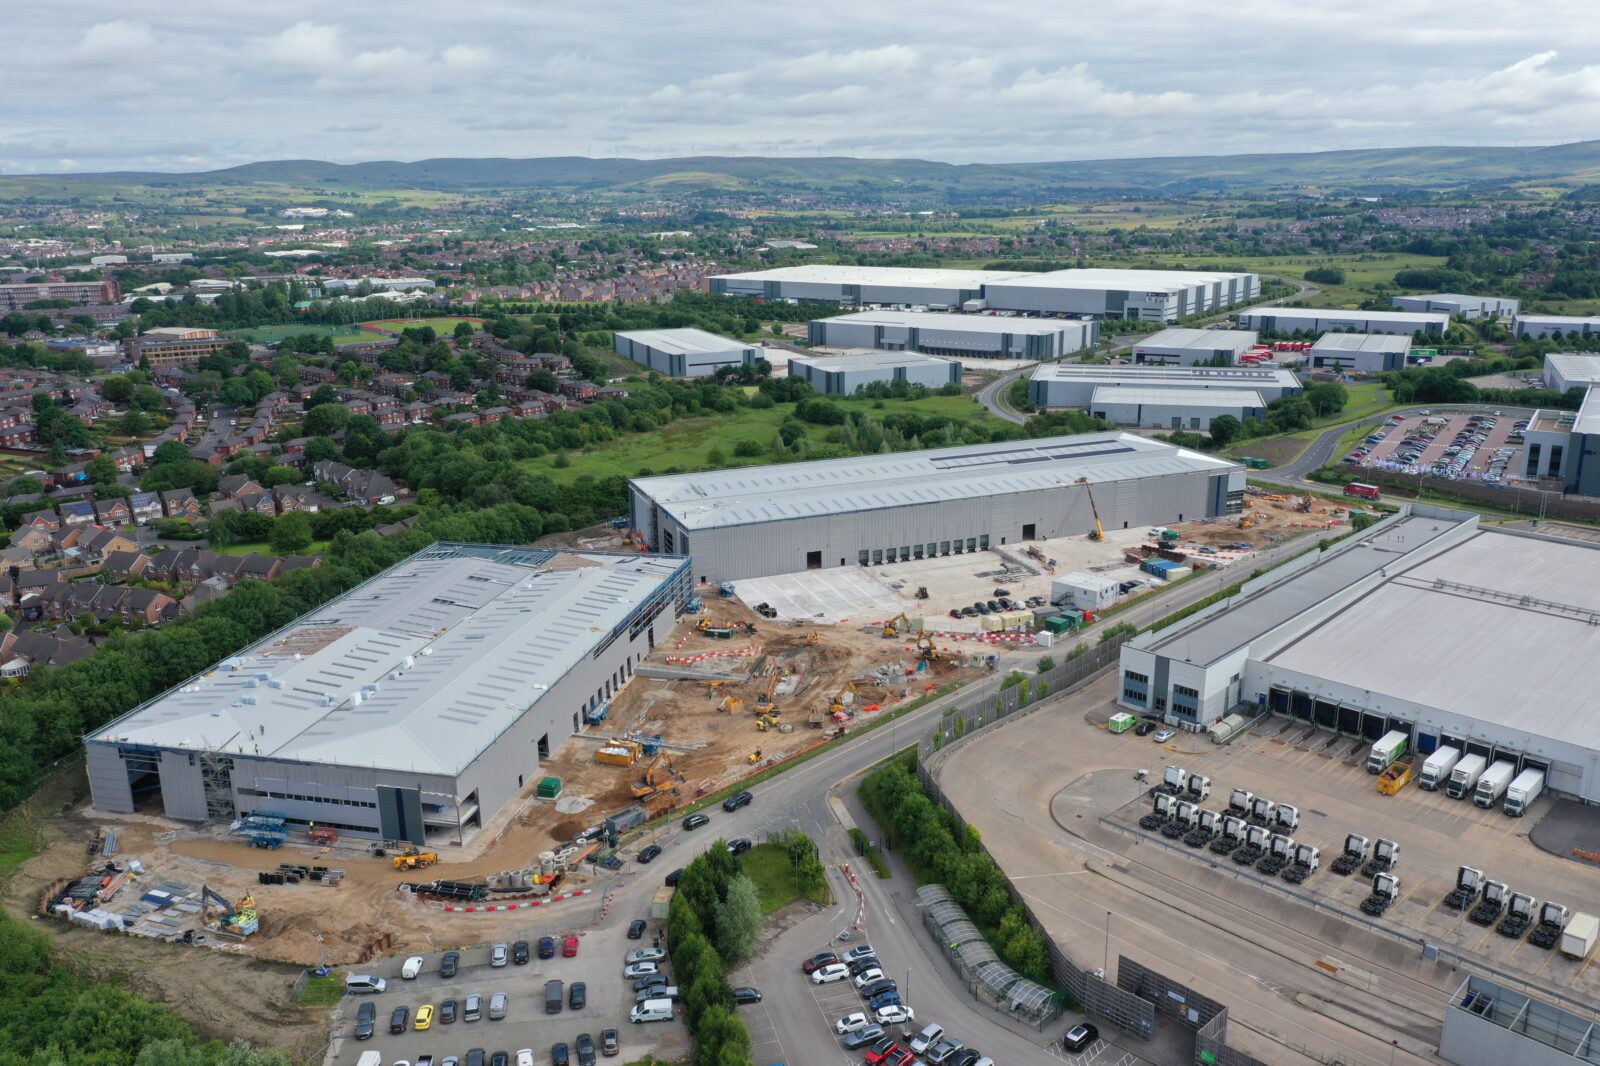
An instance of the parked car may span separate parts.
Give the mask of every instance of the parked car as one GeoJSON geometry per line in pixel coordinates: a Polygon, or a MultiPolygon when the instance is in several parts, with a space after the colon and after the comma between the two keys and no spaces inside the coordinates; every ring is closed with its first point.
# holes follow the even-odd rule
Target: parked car
{"type": "Polygon", "coordinates": [[[541,959],[548,959],[553,957],[555,953],[555,941],[553,937],[547,936],[539,938],[538,945],[538,957],[541,959]]]}
{"type": "Polygon", "coordinates": [[[401,1034],[406,1031],[409,1021],[409,1008],[402,1006],[394,1009],[391,1015],[389,1030],[391,1034],[401,1034]]]}
{"type": "Polygon", "coordinates": [[[1080,1052],[1087,1048],[1098,1039],[1098,1032],[1095,1025],[1088,1023],[1072,1026],[1063,1037],[1063,1048],[1070,1052],[1080,1052]]]}
{"type": "Polygon", "coordinates": [[[883,1066],[914,1066],[916,1060],[908,1048],[898,1047],[890,1056],[883,1060],[883,1066]]]}
{"type": "Polygon", "coordinates": [[[490,1020],[502,1020],[506,1016],[508,1005],[508,995],[504,992],[495,992],[490,998],[488,1015],[490,1020]]]}
{"type": "Polygon", "coordinates": [[[908,1045],[913,1054],[921,1055],[945,1036],[942,1026],[936,1023],[930,1023],[917,1033],[910,1041],[908,1045]]]}
{"type": "MultiPolygon", "coordinates": [[[[876,1010],[874,1014],[874,1019],[878,1024],[886,1026],[914,1021],[914,1012],[910,1007],[903,1004],[889,1006],[876,1010]]],[[[913,1056],[908,1051],[902,1062],[907,1061],[913,1056]]]]}
{"type": "Polygon", "coordinates": [[[950,1060],[963,1046],[962,1042],[950,1037],[944,1037],[929,1049],[924,1057],[925,1062],[933,1066],[942,1066],[950,1060]]]}
{"type": "Polygon", "coordinates": [[[972,1048],[962,1048],[945,1066],[975,1066],[983,1057],[980,1052],[972,1048]]]}
{"type": "Polygon", "coordinates": [[[642,864],[647,864],[660,855],[663,849],[657,844],[651,844],[640,850],[635,860],[642,864]]]}
{"type": "Polygon", "coordinates": [[[870,957],[875,958],[876,954],[875,948],[870,944],[861,944],[846,950],[841,957],[840,961],[850,964],[864,958],[870,957]]]}
{"type": "Polygon", "coordinates": [[[659,973],[658,967],[655,962],[640,962],[627,965],[624,971],[624,978],[634,978],[659,973]]]}
{"type": "Polygon", "coordinates": [[[579,938],[575,935],[570,934],[563,939],[562,952],[563,957],[574,957],[578,954],[579,944],[579,938]]]}
{"type": "Polygon", "coordinates": [[[864,989],[878,981],[885,979],[885,973],[879,968],[873,965],[854,978],[854,984],[857,989],[864,989]]]}
{"type": "Polygon", "coordinates": [[[664,884],[669,887],[677,885],[683,873],[683,869],[679,868],[668,873],[664,879],[664,884]]]}
{"type": "Polygon", "coordinates": [[[423,1004],[417,1008],[413,1021],[413,1031],[425,1031],[431,1028],[434,1019],[435,1007],[429,1004],[423,1004]]]}
{"type": "Polygon", "coordinates": [[[850,1033],[868,1026],[871,1022],[865,1014],[860,1012],[853,1012],[838,1019],[835,1024],[836,1032],[840,1034],[850,1033]]]}
{"type": "Polygon", "coordinates": [[[469,994],[463,1002],[463,1021],[469,1023],[479,1021],[481,1017],[482,999],[479,994],[469,994]]]}
{"type": "Polygon", "coordinates": [[[653,973],[634,980],[632,987],[636,992],[642,989],[665,985],[667,981],[667,975],[660,973],[653,973]]]}
{"type": "Polygon", "coordinates": [[[848,1050],[856,1050],[874,1044],[883,1037],[885,1031],[882,1026],[873,1023],[844,1036],[841,1044],[848,1050]]]}
{"type": "Polygon", "coordinates": [[[647,927],[647,922],[643,919],[636,919],[631,922],[627,932],[627,939],[641,939],[647,927]]]}
{"type": "Polygon", "coordinates": [[[879,968],[879,962],[875,956],[866,956],[850,961],[846,961],[846,965],[849,967],[852,977],[857,977],[868,969],[879,968]]]}
{"type": "Polygon", "coordinates": [[[875,1012],[889,1006],[898,1005],[904,1005],[904,1000],[896,989],[891,988],[880,992],[868,999],[868,1007],[875,1012]]]}
{"type": "Polygon", "coordinates": [[[512,960],[515,965],[523,965],[528,963],[530,959],[530,955],[529,944],[527,940],[516,940],[512,946],[512,960]]]}
{"type": "Polygon", "coordinates": [[[752,847],[753,843],[749,838],[734,838],[726,844],[730,853],[735,856],[741,855],[752,847]]]}
{"type": "Polygon", "coordinates": [[[596,1060],[594,1039],[587,1033],[580,1033],[574,1043],[578,1066],[594,1066],[596,1060]]]}
{"type": "Polygon", "coordinates": [[[455,977],[459,969],[460,957],[459,951],[448,951],[441,956],[440,965],[440,974],[441,978],[449,979],[455,977]]]}
{"type": "Polygon", "coordinates": [[[728,812],[734,811],[753,802],[753,793],[747,790],[743,790],[723,800],[722,809],[728,812]]]}
{"type": "Polygon", "coordinates": [[[886,1036],[875,1043],[864,1055],[865,1066],[880,1066],[892,1054],[903,1049],[895,1038],[886,1036]]]}
{"type": "Polygon", "coordinates": [[[625,963],[654,962],[664,959],[666,955],[665,950],[657,947],[652,947],[632,950],[625,955],[625,963]]]}
{"type": "Polygon", "coordinates": [[[568,1044],[562,1042],[558,1042],[553,1045],[551,1051],[551,1058],[552,1066],[569,1066],[570,1061],[568,1044]]]}
{"type": "Polygon", "coordinates": [[[457,1020],[459,1007],[458,1001],[452,998],[444,1000],[439,1004],[439,1008],[437,1021],[441,1024],[452,1024],[457,1020]]]}
{"type": "Polygon", "coordinates": [[[841,963],[832,963],[820,967],[812,972],[811,979],[814,984],[825,984],[839,981],[848,977],[848,968],[841,963]]]}
{"type": "Polygon", "coordinates": [[[509,1054],[505,1051],[501,1050],[497,1050],[489,1056],[488,1066],[510,1066],[510,1061],[509,1054]]]}
{"type": "Polygon", "coordinates": [[[493,946],[491,950],[490,963],[491,967],[503,967],[507,965],[509,954],[507,945],[503,943],[498,943],[493,946]]]}
{"type": "Polygon", "coordinates": [[[684,830],[692,830],[708,824],[710,817],[702,813],[696,813],[688,816],[683,819],[681,825],[684,830]]]}
{"type": "Polygon", "coordinates": [[[763,997],[759,989],[747,986],[743,986],[732,989],[733,1002],[737,1005],[746,1005],[761,1002],[763,997]]]}
{"type": "Polygon", "coordinates": [[[376,1009],[374,1002],[366,1001],[361,1004],[358,1010],[354,1035],[357,1040],[371,1039],[374,1034],[376,1009]]]}
{"type": "Polygon", "coordinates": [[[583,1009],[586,1005],[586,982],[576,981],[569,986],[569,1008],[573,1010],[583,1009]]]}
{"type": "Polygon", "coordinates": [[[871,1000],[880,995],[897,990],[897,983],[891,978],[880,975],[877,979],[863,986],[859,986],[859,990],[864,998],[871,1000]]]}
{"type": "Polygon", "coordinates": [[[1137,724],[1134,731],[1137,736],[1147,736],[1157,728],[1156,723],[1147,719],[1143,719],[1137,724]]]}
{"type": "Polygon", "coordinates": [[[416,979],[420,973],[425,961],[422,956],[413,956],[406,959],[401,970],[401,978],[408,980],[416,979]]]}
{"type": "Polygon", "coordinates": [[[949,612],[950,618],[958,619],[963,616],[960,608],[952,608],[949,612]]]}
{"type": "Polygon", "coordinates": [[[1164,743],[1170,740],[1175,736],[1175,732],[1171,729],[1163,728],[1153,735],[1152,740],[1157,743],[1164,743]]]}
{"type": "Polygon", "coordinates": [[[819,967],[841,961],[835,952],[825,951],[814,955],[802,963],[802,970],[807,973],[811,973],[819,967]]]}

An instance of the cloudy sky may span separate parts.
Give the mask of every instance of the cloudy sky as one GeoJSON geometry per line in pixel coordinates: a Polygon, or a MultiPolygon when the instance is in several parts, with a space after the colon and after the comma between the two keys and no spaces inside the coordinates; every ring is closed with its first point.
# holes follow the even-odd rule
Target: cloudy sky
{"type": "Polygon", "coordinates": [[[1142,0],[1138,3],[807,0],[802,3],[498,0],[384,2],[52,0],[8,5],[6,50],[0,57],[0,173],[207,169],[262,159],[313,158],[344,162],[453,156],[859,155],[987,162],[1446,144],[1543,144],[1600,137],[1600,42],[1595,0],[1543,0],[1536,6],[1474,0],[1220,0],[1142,0]]]}

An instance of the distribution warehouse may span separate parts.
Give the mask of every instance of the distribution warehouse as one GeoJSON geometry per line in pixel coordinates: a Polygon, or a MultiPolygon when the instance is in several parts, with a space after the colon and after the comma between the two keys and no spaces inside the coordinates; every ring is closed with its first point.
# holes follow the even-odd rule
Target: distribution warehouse
{"type": "Polygon", "coordinates": [[[1236,364],[1239,357],[1257,343],[1257,335],[1254,331],[1168,328],[1133,344],[1132,350],[1134,363],[1153,365],[1191,365],[1202,364],[1228,366],[1236,364]]]}
{"type": "Polygon", "coordinates": [[[1116,385],[1106,385],[1095,388],[1090,405],[1090,413],[1111,425],[1198,431],[1207,431],[1213,418],[1228,414],[1241,421],[1266,417],[1266,403],[1259,392],[1248,389],[1194,389],[1116,385]]]}
{"type": "Polygon", "coordinates": [[[763,356],[761,348],[695,328],[675,328],[658,330],[622,331],[614,333],[614,348],[617,353],[663,375],[675,377],[697,377],[714,375],[720,368],[752,365],[763,356]]]}
{"type": "Polygon", "coordinates": [[[633,479],[630,483],[632,525],[654,550],[692,556],[696,580],[728,580],[847,565],[872,565],[985,550],[1022,541],[1081,535],[1095,527],[1094,505],[1104,526],[1115,528],[1155,525],[1238,512],[1242,507],[1244,475],[1237,464],[1130,434],[1104,432],[1071,436],[633,479]]]}
{"type": "Polygon", "coordinates": [[[1379,373],[1404,369],[1411,344],[1410,338],[1403,334],[1368,334],[1328,333],[1319,338],[1309,351],[1311,369],[1379,373]]]}
{"type": "Polygon", "coordinates": [[[1296,395],[1304,391],[1293,371],[1272,367],[1135,367],[1101,364],[1050,364],[1037,367],[1030,376],[1029,400],[1038,407],[1058,409],[1088,409],[1097,390],[1103,387],[1134,387],[1202,390],[1206,389],[1249,390],[1258,393],[1267,403],[1286,395],[1296,395]]]}
{"type": "Polygon", "coordinates": [[[1259,296],[1260,282],[1257,274],[1146,270],[1073,269],[1040,273],[873,267],[815,264],[710,277],[712,293],[773,299],[829,301],[847,305],[876,304],[910,305],[924,308],[1012,310],[1037,314],[1080,315],[1162,321],[1223,308],[1259,296]]]}
{"type": "Polygon", "coordinates": [[[812,346],[865,347],[888,350],[907,350],[948,357],[1045,360],[1058,358],[1093,346],[1099,339],[1099,323],[1091,319],[1047,319],[1006,316],[877,310],[814,320],[808,326],[808,341],[812,346]]]}
{"type": "Polygon", "coordinates": [[[1441,334],[1449,327],[1449,315],[1442,313],[1268,307],[1255,310],[1240,311],[1234,315],[1238,327],[1278,333],[1313,332],[1340,330],[1363,333],[1441,334]]]}
{"type": "Polygon", "coordinates": [[[1457,294],[1430,294],[1432,295],[1398,296],[1392,298],[1392,306],[1395,310],[1418,312],[1441,312],[1470,319],[1485,318],[1496,318],[1516,315],[1519,308],[1519,300],[1457,294]]]}
{"type": "Polygon", "coordinates": [[[1600,335],[1600,317],[1559,316],[1555,315],[1519,315],[1515,319],[1514,333],[1516,337],[1540,339],[1546,338],[1571,339],[1600,335]]]}
{"type": "Polygon", "coordinates": [[[136,797],[158,789],[166,817],[187,822],[224,821],[269,812],[296,826],[326,826],[347,834],[424,844],[464,841],[536,779],[541,761],[581,727],[583,714],[612,697],[670,626],[690,594],[688,560],[636,554],[620,555],[438,543],[86,737],[88,778],[97,810],[133,813],[136,797]]]}
{"type": "Polygon", "coordinates": [[[1592,802],[1600,801],[1600,717],[1593,712],[1593,695],[1600,686],[1600,546],[1481,525],[1477,515],[1415,505],[1324,551],[1312,552],[1245,584],[1239,594],[1175,625],[1134,638],[1120,651],[1120,705],[1191,730],[1207,728],[1227,713],[1264,709],[1374,741],[1392,729],[1407,733],[1413,750],[1426,754],[1442,745],[1547,769],[1550,789],[1592,802]]]}
{"type": "Polygon", "coordinates": [[[960,383],[961,365],[957,362],[913,352],[869,351],[861,353],[832,356],[793,356],[788,361],[789,377],[805,381],[817,391],[829,395],[848,396],[874,382],[890,384],[901,381],[934,389],[960,383]]]}

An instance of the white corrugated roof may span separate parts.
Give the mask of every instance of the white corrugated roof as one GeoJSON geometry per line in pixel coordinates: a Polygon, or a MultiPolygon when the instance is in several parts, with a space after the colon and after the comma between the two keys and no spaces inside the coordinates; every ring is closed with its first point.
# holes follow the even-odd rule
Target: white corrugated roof
{"type": "Polygon", "coordinates": [[[716,277],[745,281],[784,281],[800,283],[945,288],[977,290],[989,282],[1025,276],[1016,272],[996,271],[862,266],[846,264],[805,264],[793,266],[723,275],[716,277]]]}
{"type": "Polygon", "coordinates": [[[695,328],[672,328],[656,330],[618,331],[618,336],[663,352],[674,354],[690,354],[724,352],[754,347],[750,344],[695,328]]]}
{"type": "Polygon", "coordinates": [[[901,352],[866,349],[857,354],[802,356],[791,356],[788,361],[792,364],[801,364],[826,372],[883,369],[937,365],[948,367],[954,360],[946,359],[907,351],[901,352]]]}
{"type": "Polygon", "coordinates": [[[1213,350],[1227,348],[1242,350],[1256,343],[1258,336],[1257,331],[1183,328],[1170,328],[1133,343],[1134,350],[1161,348],[1195,348],[1213,350]]]}
{"type": "Polygon", "coordinates": [[[1266,403],[1257,391],[1246,389],[1221,388],[1213,389],[1159,388],[1119,385],[1103,385],[1095,388],[1092,401],[1096,407],[1103,404],[1130,404],[1218,408],[1266,408],[1266,403]]]}
{"type": "Polygon", "coordinates": [[[450,776],[461,772],[569,670],[586,658],[685,564],[681,559],[436,544],[192,680],[152,700],[88,738],[162,747],[218,751],[321,763],[370,766],[450,776]]]}
{"type": "Polygon", "coordinates": [[[934,312],[906,312],[885,310],[863,312],[832,317],[818,321],[866,325],[876,325],[1000,334],[1051,335],[1070,329],[1080,329],[1088,324],[1084,321],[975,314],[961,314],[934,312]]]}
{"type": "Polygon", "coordinates": [[[1312,351],[1348,351],[1384,353],[1393,352],[1407,353],[1410,349],[1411,339],[1401,334],[1364,334],[1326,333],[1313,344],[1312,351]]]}
{"type": "Polygon", "coordinates": [[[1111,432],[948,448],[634,479],[632,484],[688,530],[706,529],[1059,488],[1085,476],[1094,484],[1196,471],[1237,470],[1237,464],[1130,434],[1111,432]]]}
{"type": "Polygon", "coordinates": [[[1269,317],[1286,320],[1314,321],[1319,319],[1424,324],[1449,324],[1449,315],[1442,312],[1421,312],[1366,310],[1331,308],[1302,308],[1273,306],[1247,309],[1236,312],[1238,318],[1252,318],[1269,317]]]}
{"type": "Polygon", "coordinates": [[[1062,270],[1016,277],[1006,281],[1005,285],[1068,289],[1147,291],[1174,291],[1223,280],[1250,276],[1248,272],[1194,272],[1190,271],[1082,268],[1062,270]]]}
{"type": "Polygon", "coordinates": [[[1199,385],[1223,384],[1227,385],[1299,388],[1300,382],[1291,370],[1275,367],[1230,367],[1176,366],[1156,367],[1101,364],[1042,364],[1030,375],[1033,380],[1083,381],[1146,386],[1192,387],[1199,385]]]}

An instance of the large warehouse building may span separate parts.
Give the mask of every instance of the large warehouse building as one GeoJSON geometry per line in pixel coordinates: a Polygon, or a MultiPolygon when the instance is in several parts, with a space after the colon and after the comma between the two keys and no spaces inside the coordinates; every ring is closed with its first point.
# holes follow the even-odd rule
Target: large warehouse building
{"type": "Polygon", "coordinates": [[[1432,294],[1428,295],[1398,296],[1392,298],[1392,307],[1397,310],[1415,312],[1440,312],[1469,319],[1510,317],[1517,314],[1519,307],[1518,300],[1459,294],[1432,294]]]}
{"type": "Polygon", "coordinates": [[[1564,392],[1572,388],[1588,388],[1600,383],[1600,354],[1590,353],[1565,352],[1561,353],[1547,353],[1544,358],[1543,371],[1543,380],[1547,389],[1564,392]]]}
{"type": "Polygon", "coordinates": [[[1519,338],[1543,339],[1547,338],[1570,339],[1600,335],[1600,317],[1561,316],[1553,315],[1528,315],[1518,314],[1514,324],[1514,335],[1519,338]]]}
{"type": "Polygon", "coordinates": [[[848,305],[883,304],[959,309],[969,301],[982,299],[985,284],[1019,275],[1012,272],[811,264],[711,277],[709,281],[711,293],[766,299],[832,302],[848,305]]]}
{"type": "Polygon", "coordinates": [[[1229,415],[1241,421],[1266,417],[1266,403],[1258,392],[1248,389],[1191,389],[1114,385],[1095,388],[1090,405],[1090,413],[1112,425],[1206,432],[1215,417],[1229,415]]]}
{"type": "Polygon", "coordinates": [[[1236,365],[1239,357],[1257,343],[1257,335],[1254,331],[1168,328],[1132,345],[1133,363],[1147,365],[1236,365]]]}
{"type": "Polygon", "coordinates": [[[763,356],[762,348],[694,328],[674,328],[661,330],[621,331],[614,333],[614,348],[618,354],[661,374],[674,377],[697,377],[713,375],[722,368],[752,365],[763,356]]]}
{"type": "Polygon", "coordinates": [[[1093,484],[1101,522],[1111,528],[1152,525],[1238,512],[1242,508],[1244,474],[1234,463],[1127,433],[1100,433],[634,479],[630,483],[632,525],[654,550],[692,556],[695,580],[719,581],[849,565],[870,565],[979,551],[1023,541],[1083,534],[1095,526],[1087,484],[1093,484]]]}
{"type": "Polygon", "coordinates": [[[1164,322],[1199,313],[1218,310],[1260,296],[1259,276],[1251,273],[1210,273],[1183,271],[1099,269],[1071,269],[998,280],[985,285],[984,297],[989,308],[1045,314],[1078,314],[1099,317],[1164,322]]]}
{"type": "Polygon", "coordinates": [[[1404,369],[1411,344],[1409,336],[1402,334],[1365,334],[1329,333],[1322,336],[1313,345],[1309,354],[1311,369],[1346,372],[1379,373],[1404,369]]]}
{"type": "Polygon", "coordinates": [[[814,320],[808,326],[808,341],[812,346],[854,347],[913,351],[931,355],[959,358],[1048,360],[1058,358],[1092,347],[1099,339],[1099,321],[1088,319],[1071,320],[968,314],[878,310],[814,320]]]}
{"type": "Polygon", "coordinates": [[[1339,330],[1362,333],[1419,334],[1443,334],[1449,325],[1449,315],[1442,313],[1433,313],[1302,308],[1267,307],[1235,313],[1235,321],[1239,327],[1266,332],[1291,333],[1298,331],[1322,332],[1339,330]]]}
{"type": "Polygon", "coordinates": [[[1232,305],[1260,296],[1258,274],[1143,270],[1073,269],[1043,273],[876,267],[815,264],[711,277],[708,281],[712,293],[768,299],[827,301],[848,305],[885,304],[944,310],[1012,310],[1042,315],[1072,315],[1164,321],[1232,305]]]}
{"type": "Polygon", "coordinates": [[[1029,400],[1038,407],[1056,409],[1089,409],[1097,390],[1103,387],[1131,387],[1202,390],[1210,389],[1249,390],[1258,393],[1267,403],[1286,395],[1297,395],[1303,391],[1301,383],[1292,371],[1274,367],[1136,367],[1101,364],[1053,364],[1037,367],[1030,376],[1029,400]]]}
{"type": "Polygon", "coordinates": [[[157,792],[166,817],[185,822],[223,822],[253,814],[280,816],[293,826],[327,826],[345,834],[426,844],[462,842],[537,780],[541,761],[581,727],[582,715],[620,690],[690,596],[688,560],[636,554],[620,555],[437,543],[85,738],[88,777],[97,810],[132,813],[140,797],[157,792]]]}
{"type": "Polygon", "coordinates": [[[1482,525],[1476,515],[1414,504],[1363,532],[1321,552],[1312,552],[1245,584],[1239,594],[1170,627],[1134,638],[1120,651],[1120,705],[1133,711],[1158,713],[1170,724],[1197,731],[1240,709],[1269,711],[1373,741],[1392,729],[1408,733],[1413,750],[1426,754],[1445,744],[1546,769],[1552,791],[1600,803],[1600,719],[1592,708],[1600,685],[1600,546],[1482,525]],[[1394,619],[1414,620],[1397,640],[1394,619]]]}
{"type": "Polygon", "coordinates": [[[913,352],[868,351],[863,353],[831,356],[793,356],[788,361],[788,376],[806,381],[817,391],[829,395],[848,396],[874,382],[890,384],[899,381],[935,389],[951,384],[959,384],[961,377],[961,363],[913,352]]]}

